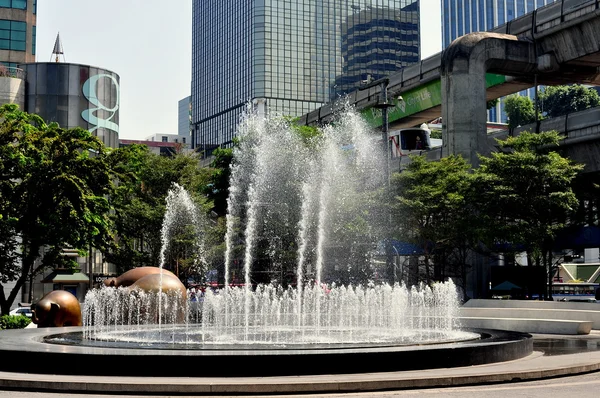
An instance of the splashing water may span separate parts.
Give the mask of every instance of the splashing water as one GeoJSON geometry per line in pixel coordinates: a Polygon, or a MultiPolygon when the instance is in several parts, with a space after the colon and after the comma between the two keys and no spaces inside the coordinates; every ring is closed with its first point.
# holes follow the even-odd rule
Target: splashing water
{"type": "Polygon", "coordinates": [[[159,267],[163,268],[165,264],[165,258],[171,238],[174,233],[176,228],[187,225],[192,226],[195,238],[194,242],[196,253],[194,267],[200,273],[206,270],[205,250],[203,237],[206,226],[206,218],[201,216],[196,206],[188,192],[183,187],[174,182],[172,187],[169,191],[166,200],[166,209],[161,230],[161,248],[159,256],[159,267]]]}
{"type": "MultiPolygon", "coordinates": [[[[158,324],[159,328],[163,323],[170,325],[183,321],[179,315],[186,312],[188,308],[181,308],[181,296],[174,292],[162,292],[162,272],[157,292],[147,292],[127,287],[92,289],[87,292],[83,307],[84,327],[85,335],[91,338],[102,334],[118,325],[137,325],[158,324]]],[[[173,183],[166,198],[166,209],[161,230],[161,249],[159,255],[159,268],[163,268],[165,264],[170,242],[175,235],[182,233],[182,229],[189,227],[194,238],[192,243],[194,251],[192,255],[194,262],[191,266],[197,273],[202,274],[206,272],[204,232],[207,224],[206,217],[199,213],[189,193],[177,183],[173,183]]]]}
{"type": "MultiPolygon", "coordinates": [[[[402,284],[389,284],[380,275],[386,272],[373,261],[378,243],[388,235],[389,220],[384,200],[387,180],[384,171],[386,158],[380,139],[352,109],[347,107],[339,115],[336,121],[322,129],[321,134],[313,137],[304,137],[282,117],[264,118],[248,110],[238,130],[239,144],[235,149],[231,175],[225,243],[225,288],[219,292],[207,291],[195,317],[201,323],[175,326],[170,330],[170,340],[183,344],[213,346],[237,344],[289,346],[304,344],[424,343],[473,338],[472,334],[458,330],[457,315],[459,304],[456,289],[452,282],[407,287],[402,284]]],[[[168,206],[162,233],[161,265],[167,245],[170,225],[187,206],[183,188],[175,187],[166,202],[179,204],[168,206]]],[[[145,322],[136,322],[135,332],[123,333],[123,327],[113,328],[112,333],[89,333],[90,338],[114,340],[131,338],[131,333],[146,342],[158,339],[152,327],[139,327],[145,322]]],[[[194,219],[199,235],[203,227],[201,220],[194,219]]],[[[109,303],[92,305],[98,313],[98,307],[109,303]]]]}

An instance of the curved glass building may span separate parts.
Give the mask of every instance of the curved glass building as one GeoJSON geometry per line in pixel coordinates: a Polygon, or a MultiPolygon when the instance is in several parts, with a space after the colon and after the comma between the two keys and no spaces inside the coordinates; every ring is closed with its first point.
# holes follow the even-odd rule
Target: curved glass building
{"type": "Polygon", "coordinates": [[[107,147],[118,148],[120,93],[120,76],[113,72],[102,68],[86,65],[67,63],[47,62],[25,64],[27,78],[26,101],[26,112],[40,115],[47,123],[56,122],[63,128],[67,129],[77,127],[81,127],[95,134],[107,147]]]}

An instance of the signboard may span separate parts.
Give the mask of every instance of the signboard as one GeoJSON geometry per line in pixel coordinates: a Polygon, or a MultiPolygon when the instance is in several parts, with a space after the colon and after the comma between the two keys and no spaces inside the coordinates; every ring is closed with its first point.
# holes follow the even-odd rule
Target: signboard
{"type": "Polygon", "coordinates": [[[94,275],[93,278],[94,284],[102,284],[105,280],[115,276],[99,274],[98,275],[94,275]]]}
{"type": "MultiPolygon", "coordinates": [[[[430,82],[402,93],[402,100],[400,101],[396,98],[392,99],[393,107],[388,108],[388,122],[390,123],[431,108],[440,105],[442,101],[441,94],[441,79],[430,82]]],[[[373,127],[380,127],[382,124],[382,110],[374,107],[364,109],[361,113],[362,117],[373,127]]],[[[486,74],[486,88],[502,84],[506,81],[505,75],[490,74],[486,74]]]]}

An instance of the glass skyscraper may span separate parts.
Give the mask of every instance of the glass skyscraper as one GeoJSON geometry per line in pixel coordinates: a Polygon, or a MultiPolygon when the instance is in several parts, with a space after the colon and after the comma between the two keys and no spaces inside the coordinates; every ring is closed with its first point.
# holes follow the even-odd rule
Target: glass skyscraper
{"type": "MultiPolygon", "coordinates": [[[[494,28],[543,6],[554,2],[554,0],[442,0],[442,40],[443,48],[448,47],[453,40],[468,33],[488,31],[494,28]]],[[[503,105],[501,101],[496,108],[489,111],[488,117],[491,122],[506,122],[506,116],[503,111],[503,105]]],[[[524,95],[528,95],[533,98],[535,90],[529,89],[520,93],[524,95]]]]}
{"type": "Polygon", "coordinates": [[[305,114],[342,94],[352,91],[366,81],[380,78],[418,61],[420,57],[419,38],[419,0],[193,0],[192,81],[191,93],[193,146],[209,152],[216,147],[229,145],[234,136],[240,116],[250,100],[264,103],[268,111],[293,116],[305,114]]]}

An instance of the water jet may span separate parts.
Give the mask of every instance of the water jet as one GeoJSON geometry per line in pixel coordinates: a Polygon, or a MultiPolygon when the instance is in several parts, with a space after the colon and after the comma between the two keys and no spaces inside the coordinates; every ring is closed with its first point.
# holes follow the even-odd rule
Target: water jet
{"type": "MultiPolygon", "coordinates": [[[[510,332],[461,328],[458,319],[459,300],[452,280],[431,285],[406,286],[402,281],[386,280],[388,265],[376,262],[378,244],[388,235],[389,216],[383,199],[387,181],[382,172],[385,160],[378,138],[350,108],[317,137],[302,137],[283,117],[262,118],[249,111],[239,129],[240,145],[235,150],[228,203],[224,282],[218,293],[207,290],[197,314],[190,314],[187,322],[169,316],[187,306],[160,289],[133,295],[123,287],[105,287],[89,291],[84,304],[84,327],[76,328],[34,329],[0,334],[0,351],[13,371],[18,370],[9,358],[21,358],[22,371],[63,374],[152,376],[264,376],[378,372],[475,365],[521,358],[533,352],[531,335],[510,332]],[[140,360],[177,366],[139,366],[140,360]],[[140,308],[156,308],[157,314],[140,308]],[[244,249],[235,251],[241,241],[244,249]]],[[[175,185],[167,197],[167,209],[162,231],[161,268],[173,223],[191,220],[198,236],[198,272],[206,273],[206,262],[202,260],[204,219],[198,214],[184,189],[175,185]]]]}

